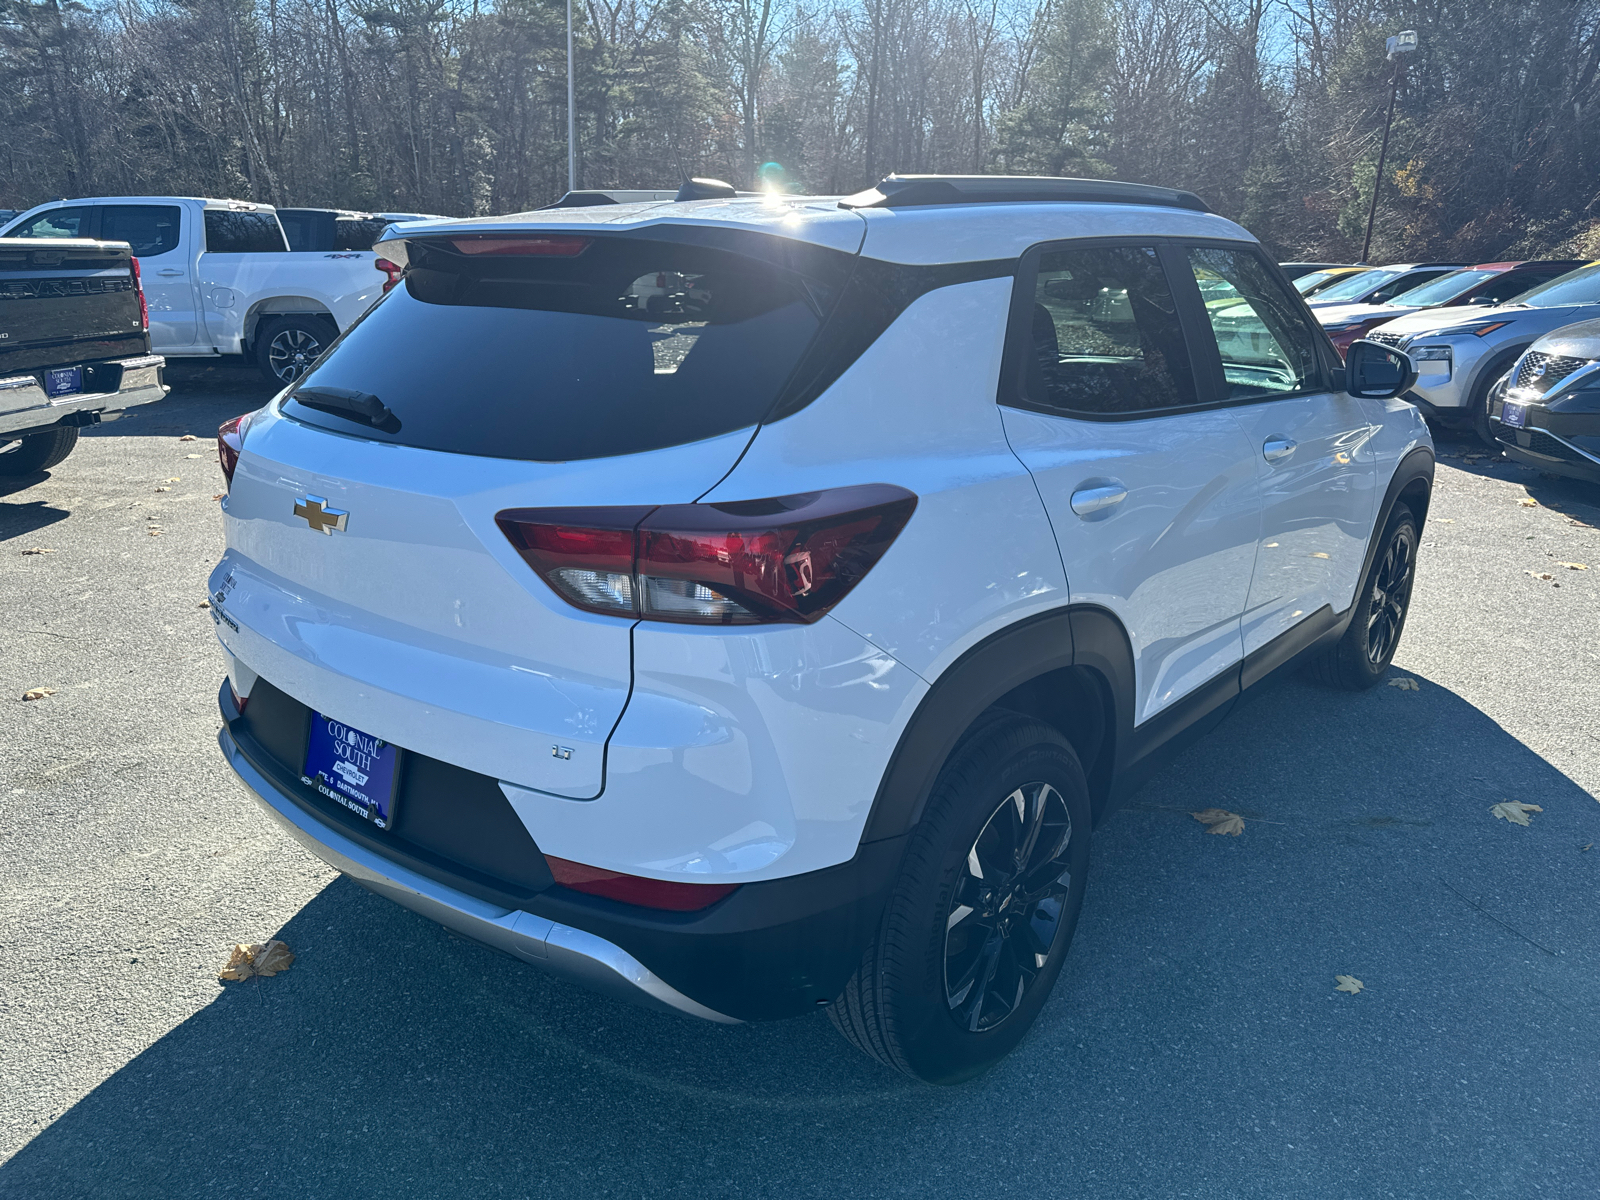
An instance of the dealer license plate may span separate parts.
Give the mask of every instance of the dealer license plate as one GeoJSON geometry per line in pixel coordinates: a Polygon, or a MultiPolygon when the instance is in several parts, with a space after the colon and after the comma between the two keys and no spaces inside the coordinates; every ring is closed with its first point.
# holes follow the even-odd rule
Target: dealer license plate
{"type": "Polygon", "coordinates": [[[312,712],[309,746],[301,781],[380,828],[391,828],[394,819],[399,748],[323,714],[312,712]]]}
{"type": "Polygon", "coordinates": [[[47,370],[44,374],[46,397],[53,398],[82,392],[82,367],[77,367],[47,370]]]}
{"type": "Polygon", "coordinates": [[[1508,402],[1503,405],[1501,416],[1502,423],[1513,428],[1524,428],[1526,423],[1527,408],[1522,404],[1508,402]]]}

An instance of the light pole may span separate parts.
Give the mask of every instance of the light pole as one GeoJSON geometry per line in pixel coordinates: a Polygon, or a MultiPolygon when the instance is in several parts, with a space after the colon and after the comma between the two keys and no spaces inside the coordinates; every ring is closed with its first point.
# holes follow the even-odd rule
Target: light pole
{"type": "Polygon", "coordinates": [[[1373,185],[1372,198],[1360,262],[1367,262],[1390,132],[1398,87],[1403,69],[1403,55],[1414,52],[1417,48],[1418,36],[1416,32],[1407,30],[1386,39],[1387,59],[1395,64],[1379,158],[1373,185]]]}
{"type": "Polygon", "coordinates": [[[575,129],[575,99],[574,46],[572,12],[572,0],[566,0],[567,61],[568,188],[569,192],[577,190],[577,155],[575,129]]]}

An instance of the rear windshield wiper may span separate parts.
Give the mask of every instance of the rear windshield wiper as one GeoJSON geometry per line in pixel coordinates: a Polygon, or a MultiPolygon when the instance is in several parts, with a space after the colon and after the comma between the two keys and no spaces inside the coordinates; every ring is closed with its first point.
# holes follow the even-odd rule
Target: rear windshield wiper
{"type": "Polygon", "coordinates": [[[400,430],[401,423],[397,416],[375,395],[350,389],[326,386],[301,387],[289,397],[302,405],[348,419],[359,421],[383,432],[394,434],[400,430]]]}

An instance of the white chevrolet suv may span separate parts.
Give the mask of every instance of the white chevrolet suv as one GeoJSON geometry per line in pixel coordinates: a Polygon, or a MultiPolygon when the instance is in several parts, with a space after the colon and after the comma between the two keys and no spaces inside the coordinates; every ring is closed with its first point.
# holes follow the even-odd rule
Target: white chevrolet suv
{"type": "Polygon", "coordinates": [[[405,276],[293,389],[220,430],[228,548],[209,585],[228,664],[221,749],[254,798],[304,847],[374,891],[532,964],[643,1003],[728,1023],[826,1010],[850,1042],[887,1064],[934,1083],[968,1079],[1014,1048],[1052,991],[1084,899],[1091,828],[1171,750],[1274,670],[1311,662],[1331,684],[1369,688],[1385,673],[1403,628],[1434,465],[1427,428],[1401,394],[1416,378],[1403,353],[1359,341],[1343,365],[1303,302],[1249,234],[1185,192],[1092,180],[896,176],[846,199],[724,197],[559,210],[433,226],[378,247],[405,276]]]}

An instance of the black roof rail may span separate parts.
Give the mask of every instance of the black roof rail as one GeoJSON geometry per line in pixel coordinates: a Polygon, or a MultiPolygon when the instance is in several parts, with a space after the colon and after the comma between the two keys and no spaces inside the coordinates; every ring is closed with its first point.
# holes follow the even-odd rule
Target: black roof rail
{"type": "Polygon", "coordinates": [[[1065,202],[1131,204],[1179,208],[1206,213],[1213,211],[1192,192],[1158,186],[1109,180],[1056,177],[1006,176],[889,175],[875,187],[839,200],[839,208],[898,208],[953,204],[1065,202]]]}

